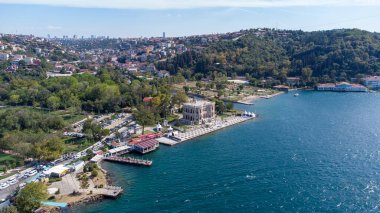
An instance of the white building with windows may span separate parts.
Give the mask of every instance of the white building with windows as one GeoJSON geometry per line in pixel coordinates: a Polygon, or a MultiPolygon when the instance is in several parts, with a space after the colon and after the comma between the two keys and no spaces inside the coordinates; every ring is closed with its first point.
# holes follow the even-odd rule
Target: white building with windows
{"type": "Polygon", "coordinates": [[[341,82],[339,83],[335,83],[337,84],[332,83],[320,84],[316,86],[316,90],[319,91],[326,91],[343,92],[366,92],[368,91],[367,88],[361,85],[357,84],[352,84],[345,82],[341,82]]]}
{"type": "Polygon", "coordinates": [[[380,87],[380,76],[370,76],[363,79],[363,84],[367,87],[373,89],[379,89],[380,87]]]}
{"type": "Polygon", "coordinates": [[[0,53],[0,61],[5,61],[9,59],[9,54],[5,53],[0,53]]]}
{"type": "Polygon", "coordinates": [[[196,102],[191,102],[183,104],[183,113],[182,111],[183,117],[183,121],[188,124],[195,124],[195,125],[208,123],[212,122],[215,118],[216,117],[215,110],[215,103],[206,101],[194,101],[196,102]]]}

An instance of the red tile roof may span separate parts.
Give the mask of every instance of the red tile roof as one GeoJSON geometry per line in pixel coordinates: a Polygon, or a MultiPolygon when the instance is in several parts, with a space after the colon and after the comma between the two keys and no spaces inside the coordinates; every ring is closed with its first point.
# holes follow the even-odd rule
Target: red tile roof
{"type": "Polygon", "coordinates": [[[371,81],[380,81],[380,76],[371,76],[364,78],[364,80],[371,81]]]}
{"type": "Polygon", "coordinates": [[[159,143],[157,140],[153,139],[147,139],[149,140],[144,140],[139,142],[135,144],[135,146],[140,148],[143,149],[149,148],[155,146],[159,143]]]}
{"type": "Polygon", "coordinates": [[[153,133],[151,134],[146,134],[138,136],[138,138],[134,138],[129,141],[128,144],[132,145],[136,144],[145,140],[157,138],[162,136],[162,133],[153,133]]]}
{"type": "Polygon", "coordinates": [[[145,102],[149,102],[154,98],[152,97],[146,97],[142,100],[145,102]]]}
{"type": "Polygon", "coordinates": [[[289,89],[289,87],[284,85],[276,85],[278,86],[274,86],[273,88],[280,89],[284,88],[285,89],[289,89]]]}

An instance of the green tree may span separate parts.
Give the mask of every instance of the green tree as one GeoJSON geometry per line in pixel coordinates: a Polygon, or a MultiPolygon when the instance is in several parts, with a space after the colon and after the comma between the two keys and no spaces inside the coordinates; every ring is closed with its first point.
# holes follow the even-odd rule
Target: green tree
{"type": "Polygon", "coordinates": [[[188,101],[188,97],[185,92],[184,90],[180,90],[178,91],[177,91],[175,95],[172,97],[172,101],[173,105],[175,105],[179,106],[184,103],[188,101]]]}
{"type": "Polygon", "coordinates": [[[197,89],[201,89],[204,85],[201,81],[197,81],[196,84],[197,89]]]}
{"type": "Polygon", "coordinates": [[[237,75],[236,71],[235,73],[234,71],[231,75],[232,80],[233,79],[236,79],[237,75]]]}
{"type": "Polygon", "coordinates": [[[313,70],[310,68],[303,68],[302,71],[302,78],[304,82],[309,82],[311,81],[312,73],[313,75],[313,70]]]}
{"type": "Polygon", "coordinates": [[[84,122],[82,132],[86,134],[89,139],[94,142],[94,141],[98,141],[101,140],[102,137],[107,135],[110,133],[108,129],[102,129],[102,128],[99,123],[91,119],[88,119],[84,122]]]}
{"type": "Polygon", "coordinates": [[[234,106],[232,102],[227,102],[226,105],[225,104],[227,110],[229,111],[233,110],[234,106]]]}
{"type": "Polygon", "coordinates": [[[224,103],[224,101],[217,99],[215,103],[215,109],[216,113],[220,115],[221,114],[222,114],[226,111],[226,107],[224,103]]]}
{"type": "Polygon", "coordinates": [[[149,106],[145,106],[141,105],[135,110],[134,110],[133,114],[135,118],[137,123],[142,126],[142,134],[144,134],[144,130],[146,125],[153,125],[155,121],[155,116],[152,110],[149,106]]]}
{"type": "Polygon", "coordinates": [[[91,173],[91,177],[93,178],[98,176],[98,171],[96,170],[92,170],[91,173]]]}
{"type": "Polygon", "coordinates": [[[21,102],[20,95],[17,95],[15,94],[10,96],[10,100],[9,100],[11,104],[16,105],[17,105],[21,102]]]}
{"type": "Polygon", "coordinates": [[[42,160],[47,161],[56,159],[60,157],[64,150],[64,145],[63,141],[59,138],[54,136],[46,139],[42,142],[35,145],[33,152],[36,158],[42,160]]]}
{"type": "Polygon", "coordinates": [[[12,205],[10,206],[5,207],[0,210],[0,213],[16,213],[18,212],[16,207],[12,205]]]}
{"type": "Polygon", "coordinates": [[[41,206],[40,202],[46,199],[47,197],[47,188],[45,184],[40,182],[31,182],[33,183],[28,183],[18,194],[15,199],[15,204],[18,211],[27,213],[32,212],[41,206]]]}
{"type": "Polygon", "coordinates": [[[58,109],[60,105],[60,101],[61,101],[59,97],[55,96],[50,96],[47,100],[47,105],[50,110],[54,110],[58,109]]]}
{"type": "Polygon", "coordinates": [[[190,91],[190,87],[188,86],[183,86],[184,91],[187,93],[190,91]]]}

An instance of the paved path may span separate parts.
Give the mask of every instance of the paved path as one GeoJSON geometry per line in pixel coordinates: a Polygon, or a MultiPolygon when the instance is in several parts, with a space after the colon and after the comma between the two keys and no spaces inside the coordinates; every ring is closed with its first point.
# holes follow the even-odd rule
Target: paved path
{"type": "Polygon", "coordinates": [[[249,120],[253,119],[256,117],[240,116],[232,116],[227,118],[222,121],[218,121],[213,124],[212,126],[208,127],[202,127],[194,128],[189,131],[182,133],[177,133],[179,134],[173,137],[178,140],[178,144],[179,143],[198,137],[218,130],[249,120]]]}
{"type": "Polygon", "coordinates": [[[155,140],[159,141],[161,144],[172,146],[177,144],[178,142],[174,140],[170,139],[166,137],[162,137],[155,140]]]}

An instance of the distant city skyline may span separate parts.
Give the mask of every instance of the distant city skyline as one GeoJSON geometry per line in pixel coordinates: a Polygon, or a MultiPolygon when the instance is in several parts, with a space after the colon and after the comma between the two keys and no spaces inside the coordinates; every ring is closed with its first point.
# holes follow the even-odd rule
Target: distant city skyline
{"type": "MultiPolygon", "coordinates": [[[[93,6],[84,7],[73,4],[65,4],[60,0],[54,5],[43,0],[30,0],[31,4],[23,4],[28,1],[17,0],[17,1],[0,0],[0,18],[3,20],[1,24],[0,33],[25,34],[31,34],[44,37],[48,35],[60,37],[66,35],[71,38],[76,35],[80,38],[89,38],[91,35],[128,38],[129,37],[162,37],[164,31],[166,37],[171,37],[230,32],[238,31],[242,29],[259,28],[267,27],[272,28],[309,31],[348,28],[357,28],[373,32],[380,32],[380,22],[376,21],[380,18],[380,2],[370,1],[352,1],[346,6],[342,6],[342,1],[338,0],[328,1],[321,1],[279,0],[275,1],[259,0],[251,1],[260,6],[248,5],[244,1],[238,0],[234,8],[229,0],[221,1],[228,3],[211,5],[216,0],[206,0],[202,4],[197,0],[193,6],[184,4],[175,4],[171,8],[169,3],[173,0],[161,0],[165,3],[162,8],[154,9],[145,6],[140,2],[150,2],[150,0],[140,0],[135,8],[128,8],[125,3],[120,5],[120,9],[115,9],[114,0],[110,0],[112,7],[101,7],[100,0],[95,0],[93,6]],[[240,1],[241,7],[237,6],[240,1]],[[19,4],[9,4],[13,2],[19,4]]],[[[81,0],[77,2],[87,2],[87,0],[81,0]]]]}

